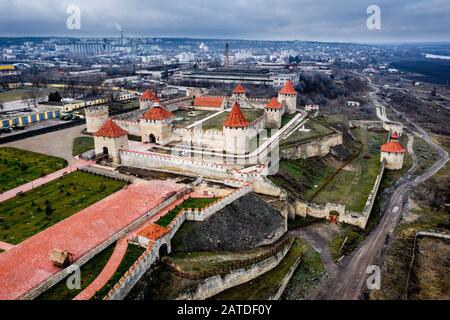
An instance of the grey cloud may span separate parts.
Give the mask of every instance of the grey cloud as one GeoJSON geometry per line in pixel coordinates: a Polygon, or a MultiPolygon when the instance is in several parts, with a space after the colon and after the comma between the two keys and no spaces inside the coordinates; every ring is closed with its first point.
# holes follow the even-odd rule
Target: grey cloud
{"type": "Polygon", "coordinates": [[[290,40],[358,41],[364,42],[377,41],[398,41],[449,40],[450,28],[450,0],[340,0],[219,0],[166,0],[162,1],[152,0],[141,1],[132,0],[0,0],[2,11],[9,13],[0,19],[0,36],[38,35],[97,36],[108,36],[117,35],[116,23],[121,25],[126,34],[140,36],[199,37],[290,40]],[[382,17],[382,30],[371,31],[366,28],[366,9],[371,3],[381,7],[382,17]],[[70,31],[64,26],[67,18],[66,8],[71,4],[79,5],[82,11],[82,29],[70,31]]]}

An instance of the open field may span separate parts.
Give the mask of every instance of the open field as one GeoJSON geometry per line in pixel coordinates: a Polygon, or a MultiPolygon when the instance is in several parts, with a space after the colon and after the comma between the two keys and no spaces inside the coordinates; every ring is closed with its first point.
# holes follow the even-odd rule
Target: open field
{"type": "Polygon", "coordinates": [[[207,205],[217,201],[219,199],[215,198],[189,198],[181,204],[172,210],[155,222],[157,224],[164,227],[167,227],[170,223],[178,214],[178,213],[184,209],[188,209],[191,208],[193,209],[198,208],[199,210],[203,208],[207,205]]]}
{"type": "Polygon", "coordinates": [[[426,143],[423,139],[418,137],[414,137],[414,141],[413,148],[416,155],[419,166],[415,174],[419,174],[432,165],[439,159],[439,155],[436,150],[430,147],[430,145],[426,143]]]}
{"type": "Polygon", "coordinates": [[[290,250],[278,266],[255,279],[243,284],[227,290],[213,297],[213,299],[220,300],[266,300],[275,295],[283,279],[298,259],[302,257],[305,247],[301,240],[296,239],[290,250]]]}
{"type": "Polygon", "coordinates": [[[298,197],[301,199],[306,200],[314,193],[318,186],[322,185],[328,176],[332,174],[336,169],[326,165],[322,159],[318,158],[309,158],[311,159],[288,160],[281,160],[279,170],[277,174],[269,177],[270,180],[281,187],[285,189],[293,196],[298,197]]]}
{"type": "Polygon", "coordinates": [[[124,182],[105,178],[78,171],[74,173],[69,174],[51,182],[0,204],[0,240],[12,244],[16,244],[61,221],[79,211],[95,203],[113,193],[121,189],[125,184],[124,182]]]}
{"type": "Polygon", "coordinates": [[[0,150],[0,193],[9,190],[58,170],[63,169],[67,164],[66,160],[34,152],[7,147],[2,147],[0,150]]]}
{"type": "Polygon", "coordinates": [[[94,141],[93,137],[78,137],[74,139],[73,144],[73,155],[75,156],[94,148],[94,141]]]}
{"type": "MultiPolygon", "coordinates": [[[[225,112],[208,120],[202,123],[202,129],[204,130],[208,130],[213,129],[222,130],[224,123],[228,117],[229,116],[229,112],[225,112]]],[[[252,122],[264,115],[264,110],[256,109],[241,109],[243,113],[246,120],[251,123],[252,122]]]]}
{"type": "Polygon", "coordinates": [[[416,257],[412,268],[410,285],[408,289],[408,299],[413,300],[427,300],[450,299],[450,244],[448,240],[425,237],[418,239],[416,251],[416,257]]]}
{"type": "Polygon", "coordinates": [[[380,157],[379,148],[386,140],[386,134],[371,132],[362,132],[363,137],[366,141],[366,145],[360,155],[345,168],[338,173],[330,183],[321,190],[314,200],[319,203],[324,203],[329,202],[334,203],[345,204],[349,210],[357,212],[362,212],[370,192],[376,179],[380,164],[380,157]]]}
{"type": "Polygon", "coordinates": [[[38,97],[47,95],[50,91],[43,89],[15,89],[17,90],[4,91],[0,92],[0,103],[26,99],[32,96],[34,97],[34,96],[38,97]]]}
{"type": "Polygon", "coordinates": [[[96,294],[91,300],[100,300],[104,298],[113,287],[120,279],[125,273],[145,251],[144,249],[140,247],[135,245],[129,244],[127,250],[123,259],[114,275],[111,278],[105,285],[102,289],[99,290],[96,294]]]}
{"type": "Polygon", "coordinates": [[[86,128],[85,124],[73,127],[66,129],[35,136],[5,144],[5,146],[18,148],[24,150],[28,150],[65,159],[68,163],[72,163],[76,161],[73,156],[73,140],[77,137],[82,136],[81,132],[86,128]]]}
{"type": "Polygon", "coordinates": [[[217,112],[215,111],[199,110],[191,111],[181,110],[177,110],[172,112],[174,114],[175,118],[173,119],[173,123],[175,128],[184,128],[213,114],[217,112]],[[193,111],[194,115],[190,115],[193,111]]]}
{"type": "Polygon", "coordinates": [[[332,134],[334,131],[315,120],[310,118],[305,124],[305,128],[310,130],[309,132],[303,131],[297,131],[293,133],[286,139],[281,141],[280,147],[299,144],[332,134]]]}
{"type": "Polygon", "coordinates": [[[107,263],[113,252],[116,245],[116,243],[114,243],[95,256],[80,268],[81,276],[81,288],[72,290],[68,288],[66,283],[67,279],[66,278],[36,298],[38,300],[71,300],[77,296],[81,292],[91,283],[96,279],[107,263]]]}

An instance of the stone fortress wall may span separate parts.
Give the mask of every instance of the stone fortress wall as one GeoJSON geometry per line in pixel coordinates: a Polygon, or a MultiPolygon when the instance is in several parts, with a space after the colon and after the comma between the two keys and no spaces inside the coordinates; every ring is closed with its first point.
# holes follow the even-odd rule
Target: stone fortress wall
{"type": "Polygon", "coordinates": [[[310,141],[306,141],[299,144],[287,147],[280,147],[280,154],[283,159],[290,159],[295,160],[300,158],[305,159],[313,157],[321,157],[325,156],[331,152],[331,148],[343,143],[343,138],[341,132],[335,132],[331,134],[323,137],[311,139],[310,141]]]}
{"type": "MultiPolygon", "coordinates": [[[[144,274],[159,257],[159,253],[161,246],[166,245],[168,254],[171,252],[171,240],[181,226],[186,220],[197,221],[202,221],[208,218],[213,214],[236,200],[252,191],[251,186],[247,185],[236,190],[232,193],[200,211],[190,209],[181,211],[168,226],[169,232],[148,245],[147,249],[114,286],[104,299],[109,300],[123,300],[134,286],[144,274]]],[[[273,242],[277,241],[281,236],[273,239],[273,242]]],[[[277,260],[277,265],[282,259],[277,260]]],[[[286,255],[287,250],[282,256],[286,255]]]]}

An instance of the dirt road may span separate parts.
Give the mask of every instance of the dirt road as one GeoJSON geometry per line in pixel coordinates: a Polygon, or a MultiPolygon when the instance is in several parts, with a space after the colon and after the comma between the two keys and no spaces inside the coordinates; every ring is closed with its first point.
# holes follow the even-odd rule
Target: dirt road
{"type": "MultiPolygon", "coordinates": [[[[444,149],[434,142],[428,134],[405,116],[406,120],[424,140],[438,152],[440,156],[440,160],[438,161],[421,175],[413,178],[412,174],[418,164],[412,148],[412,143],[408,143],[408,148],[412,156],[414,163],[413,167],[397,182],[384,213],[383,217],[380,223],[353,254],[344,261],[335,276],[330,276],[316,291],[312,298],[315,299],[330,299],[345,300],[349,299],[353,300],[362,298],[362,294],[365,287],[365,281],[368,275],[366,272],[368,266],[375,264],[380,264],[378,260],[389,241],[390,236],[406,210],[407,210],[408,192],[414,187],[427,180],[439,171],[448,161],[448,154],[444,149]]],[[[402,114],[393,108],[390,108],[396,113],[402,114]]]]}

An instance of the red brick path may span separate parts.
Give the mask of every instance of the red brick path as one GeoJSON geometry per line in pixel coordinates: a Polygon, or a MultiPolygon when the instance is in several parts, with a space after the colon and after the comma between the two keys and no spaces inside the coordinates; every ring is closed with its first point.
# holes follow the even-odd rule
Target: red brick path
{"type": "Polygon", "coordinates": [[[116,246],[112,254],[105,267],[94,281],[79,294],[73,300],[88,300],[95,295],[96,292],[98,291],[109,281],[116,271],[126,253],[128,245],[128,240],[126,237],[121,239],[117,242],[116,246]]]}
{"type": "Polygon", "coordinates": [[[172,192],[181,190],[182,185],[166,181],[141,181],[127,187],[120,191],[85,209],[59,223],[24,241],[10,250],[0,254],[0,300],[18,299],[60,271],[60,269],[54,267],[49,259],[49,255],[52,248],[56,248],[66,250],[74,254],[75,261],[90,252],[102,243],[159,204],[172,192]]]}

